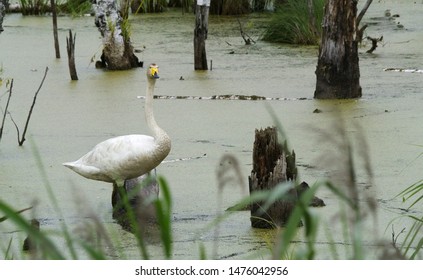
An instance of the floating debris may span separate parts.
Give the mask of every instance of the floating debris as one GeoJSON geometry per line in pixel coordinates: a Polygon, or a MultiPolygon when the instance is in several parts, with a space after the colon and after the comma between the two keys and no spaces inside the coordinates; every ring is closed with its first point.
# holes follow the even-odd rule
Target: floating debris
{"type": "Polygon", "coordinates": [[[200,156],[187,157],[174,159],[169,160],[165,160],[161,163],[171,163],[175,162],[182,161],[194,160],[203,158],[207,157],[207,154],[204,154],[200,156]]]}
{"type": "MultiPolygon", "coordinates": [[[[290,98],[268,97],[253,95],[231,95],[227,94],[229,95],[217,95],[202,97],[204,96],[180,96],[160,95],[156,95],[155,94],[154,99],[173,99],[196,100],[236,100],[257,101],[265,100],[272,101],[291,101],[308,100],[312,100],[312,98],[301,97],[297,98],[290,98]]],[[[137,96],[138,99],[145,99],[145,97],[143,96],[137,96]]]]}
{"type": "Polygon", "coordinates": [[[411,73],[422,73],[423,75],[423,70],[421,69],[412,69],[396,68],[385,68],[384,71],[400,72],[411,73]]]}

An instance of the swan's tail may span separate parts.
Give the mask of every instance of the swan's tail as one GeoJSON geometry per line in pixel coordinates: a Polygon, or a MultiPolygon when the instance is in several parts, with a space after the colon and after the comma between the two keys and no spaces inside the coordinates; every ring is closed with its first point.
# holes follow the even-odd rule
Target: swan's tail
{"type": "Polygon", "coordinates": [[[67,167],[81,175],[86,176],[83,174],[98,174],[100,171],[98,167],[87,165],[82,164],[78,161],[74,161],[76,162],[67,162],[62,164],[67,167]]]}
{"type": "Polygon", "coordinates": [[[96,180],[104,181],[109,182],[114,182],[110,178],[101,172],[100,169],[94,166],[86,165],[80,163],[80,162],[77,161],[73,162],[67,162],[62,164],[80,175],[86,178],[96,180]]]}
{"type": "Polygon", "coordinates": [[[74,162],[64,162],[66,163],[62,163],[62,165],[71,169],[74,170],[74,167],[75,169],[77,164],[74,162]]]}

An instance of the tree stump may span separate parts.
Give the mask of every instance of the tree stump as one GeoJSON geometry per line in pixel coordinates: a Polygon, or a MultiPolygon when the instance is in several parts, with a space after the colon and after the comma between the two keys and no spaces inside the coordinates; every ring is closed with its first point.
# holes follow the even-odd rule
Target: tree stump
{"type": "Polygon", "coordinates": [[[149,176],[149,174],[145,174],[137,178],[126,180],[124,186],[125,190],[123,190],[124,194],[118,188],[114,183],[113,187],[112,198],[111,202],[113,207],[112,217],[121,225],[123,229],[133,232],[134,230],[133,226],[138,226],[141,230],[147,226],[156,223],[156,215],[154,201],[158,198],[159,192],[159,184],[154,176],[149,176]],[[128,203],[126,207],[123,195],[127,195],[128,203]],[[128,213],[128,207],[130,207],[133,217],[128,213]]]}
{"type": "Polygon", "coordinates": [[[209,14],[210,0],[197,0],[196,11],[195,27],[194,32],[194,66],[195,70],[208,70],[206,50],[205,43],[206,38],[207,40],[208,28],[208,18],[209,14]]]}
{"type": "Polygon", "coordinates": [[[93,9],[95,12],[95,23],[103,38],[103,51],[100,63],[96,63],[97,67],[103,65],[110,70],[127,70],[133,68],[139,67],[140,63],[137,57],[135,56],[133,47],[130,40],[130,25],[128,19],[123,17],[119,7],[115,0],[93,0],[93,9]]]}
{"type": "MultiPolygon", "coordinates": [[[[250,194],[256,191],[270,190],[280,183],[287,181],[294,181],[297,176],[297,169],[295,165],[295,155],[294,151],[288,152],[286,143],[281,145],[278,140],[276,128],[270,127],[263,130],[256,130],[253,153],[253,169],[249,178],[249,184],[250,194]]],[[[255,228],[272,228],[285,225],[288,220],[297,200],[297,192],[294,186],[283,198],[277,200],[267,209],[263,208],[265,201],[252,202],[251,207],[251,225],[255,228]]]]}

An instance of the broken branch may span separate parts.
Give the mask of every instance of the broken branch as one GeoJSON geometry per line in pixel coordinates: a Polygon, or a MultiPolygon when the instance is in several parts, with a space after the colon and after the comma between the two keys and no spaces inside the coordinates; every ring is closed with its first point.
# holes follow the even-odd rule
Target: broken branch
{"type": "Polygon", "coordinates": [[[364,6],[357,17],[356,22],[356,23],[357,29],[363,17],[367,11],[367,10],[371,4],[373,0],[367,0],[366,4],[364,6]]]}
{"type": "Polygon", "coordinates": [[[381,42],[383,40],[383,36],[382,36],[379,38],[373,38],[369,36],[365,37],[372,42],[372,46],[369,50],[365,51],[368,53],[372,53],[378,46],[378,42],[381,42]]]}
{"type": "Polygon", "coordinates": [[[33,99],[33,102],[30,109],[26,122],[22,136],[22,138],[20,138],[20,132],[18,127],[16,123],[13,119],[10,113],[9,114],[9,115],[17,130],[18,138],[18,142],[19,146],[22,146],[25,140],[26,140],[25,137],[28,127],[30,118],[32,114],[38,94],[44,82],[47,75],[48,69],[48,67],[46,67],[46,68],[43,79],[42,80],[39,87],[36,92],[33,99]]]}
{"type": "Polygon", "coordinates": [[[240,28],[240,32],[243,39],[246,45],[250,45],[252,43],[250,42],[255,43],[256,43],[249,35],[245,33],[242,27],[242,25],[239,19],[236,20],[238,21],[240,28]]]}

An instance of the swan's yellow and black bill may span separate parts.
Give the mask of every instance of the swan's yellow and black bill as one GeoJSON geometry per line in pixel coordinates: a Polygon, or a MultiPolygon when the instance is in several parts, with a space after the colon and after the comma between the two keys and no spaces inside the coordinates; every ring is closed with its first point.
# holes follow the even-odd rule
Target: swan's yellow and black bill
{"type": "Polygon", "coordinates": [[[159,78],[158,71],[159,73],[158,69],[158,66],[155,64],[151,64],[149,70],[151,77],[157,79],[159,78]]]}

